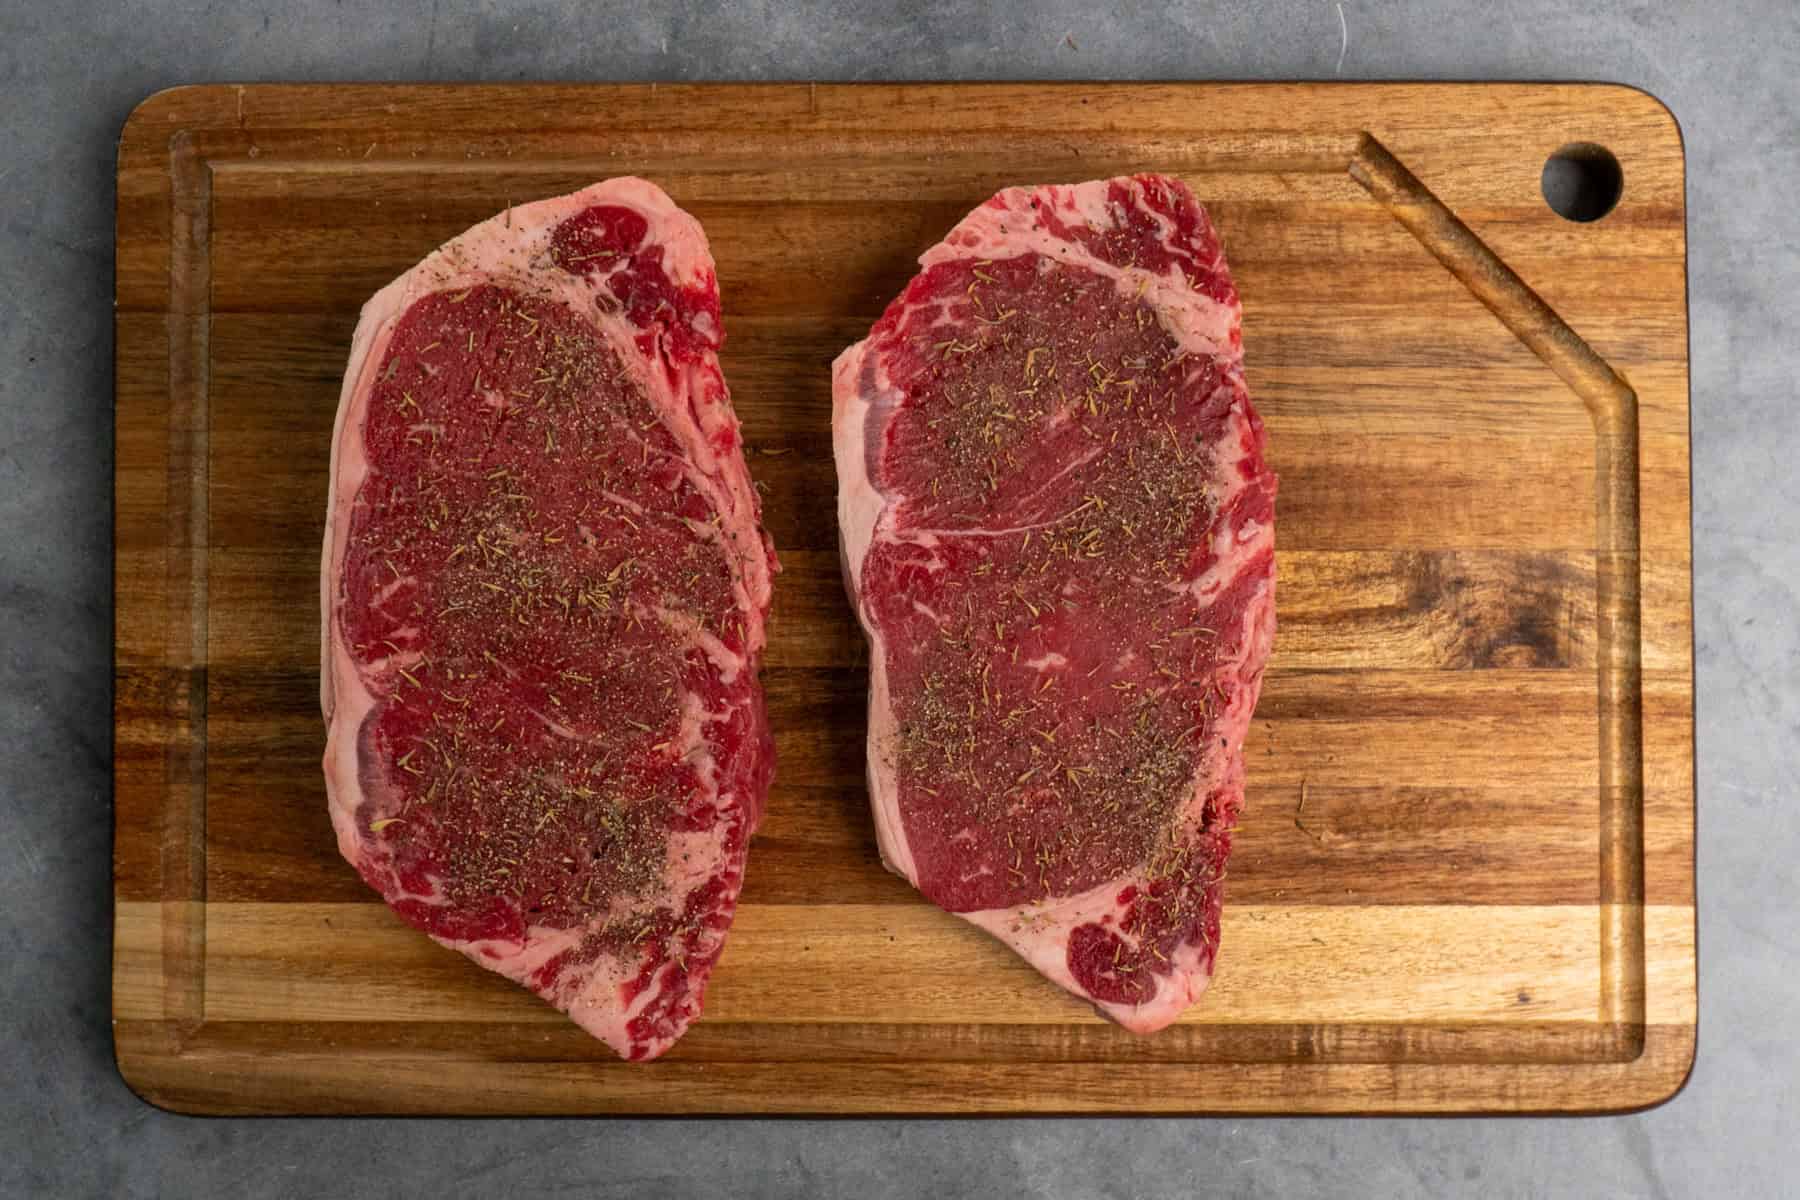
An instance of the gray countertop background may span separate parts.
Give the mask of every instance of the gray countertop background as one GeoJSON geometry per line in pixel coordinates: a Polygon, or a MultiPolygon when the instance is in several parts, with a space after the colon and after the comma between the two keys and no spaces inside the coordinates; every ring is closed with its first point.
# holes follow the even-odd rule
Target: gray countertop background
{"type": "Polygon", "coordinates": [[[1132,3],[1116,16],[1091,3],[677,4],[433,0],[427,3],[10,0],[0,17],[0,603],[0,1195],[607,1195],[998,1195],[1769,1196],[1800,1194],[1800,1053],[1786,1017],[1800,1007],[1800,924],[1794,920],[1800,855],[1800,646],[1795,613],[1800,587],[1800,415],[1793,381],[1800,372],[1800,9],[1788,0],[1745,2],[1495,0],[1485,3],[1132,3]],[[1700,826],[1701,1030],[1698,1065],[1684,1093],[1648,1114],[1596,1119],[938,1120],[213,1120],[169,1116],[132,1096],[113,1067],[109,1028],[112,291],[114,140],[130,108],[155,89],[190,81],[1326,78],[1623,80],[1655,92],[1681,120],[1688,153],[1700,826]]]}

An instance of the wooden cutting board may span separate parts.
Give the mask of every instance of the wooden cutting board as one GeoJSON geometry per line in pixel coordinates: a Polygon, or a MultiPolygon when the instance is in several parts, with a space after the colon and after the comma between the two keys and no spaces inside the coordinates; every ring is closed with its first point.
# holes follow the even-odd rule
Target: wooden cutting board
{"type": "Polygon", "coordinates": [[[1696,1020],[1687,334],[1682,146],[1675,120],[1651,97],[1622,87],[1513,85],[196,87],[161,93],[136,110],[122,135],[118,177],[114,1018],[121,1071],[152,1102],[192,1112],[1205,1112],[1582,1111],[1647,1105],[1673,1094],[1692,1064],[1696,1020]],[[321,789],[317,577],[330,428],[351,332],[362,300],[447,238],[504,207],[624,172],[652,177],[706,224],[718,260],[730,340],[724,359],[782,560],[765,676],[780,765],[738,919],[700,1021],[663,1061],[630,1067],[537,1000],[400,925],[337,856],[321,789]],[[865,651],[841,591],[835,546],[828,365],[912,275],[914,257],[997,187],[1135,171],[1184,175],[1221,226],[1244,300],[1248,377],[1280,476],[1280,635],[1248,746],[1250,776],[1213,991],[1174,1028],[1144,1039],[1107,1025],[972,927],[932,908],[879,866],[862,783],[865,651]],[[1623,165],[1623,199],[1605,219],[1578,225],[1550,212],[1539,190],[1545,157],[1571,142],[1604,143],[1623,165]]]}

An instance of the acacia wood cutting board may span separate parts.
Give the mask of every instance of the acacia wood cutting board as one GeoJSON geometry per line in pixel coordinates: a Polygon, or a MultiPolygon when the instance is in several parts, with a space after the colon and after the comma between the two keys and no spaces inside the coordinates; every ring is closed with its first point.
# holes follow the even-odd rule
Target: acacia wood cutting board
{"type": "Polygon", "coordinates": [[[155,1103],[194,1112],[1321,1112],[1597,1110],[1655,1103],[1686,1078],[1695,1038],[1691,605],[1683,155],[1675,120],[1644,93],[1594,85],[197,86],[153,96],[124,129],[118,176],[114,1019],[124,1077],[155,1103]],[[720,267],[729,342],[723,357],[781,558],[765,680],[779,765],[738,918],[700,1020],[664,1060],[629,1066],[536,999],[401,925],[336,855],[319,769],[317,578],[331,420],[358,306],[449,236],[505,207],[624,172],[652,177],[706,225],[720,267]],[[1175,1028],[1145,1039],[1106,1024],[978,930],[932,907],[879,865],[862,782],[865,650],[842,592],[836,554],[828,365],[913,274],[915,256],[998,187],[1137,171],[1183,175],[1218,221],[1243,298],[1248,380],[1280,475],[1278,642],[1249,740],[1249,794],[1229,875],[1219,971],[1211,992],[1175,1028]],[[1623,199],[1602,221],[1566,222],[1539,195],[1545,156],[1571,142],[1602,142],[1623,164],[1623,199]]]}

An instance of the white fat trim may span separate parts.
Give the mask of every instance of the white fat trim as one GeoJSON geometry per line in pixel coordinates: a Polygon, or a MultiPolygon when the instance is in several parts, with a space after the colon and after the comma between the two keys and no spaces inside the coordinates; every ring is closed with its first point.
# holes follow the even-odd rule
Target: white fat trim
{"type": "MultiPolygon", "coordinates": [[[[1065,240],[1034,226],[1038,215],[1030,206],[1034,197],[1069,223],[1105,230],[1114,224],[1106,194],[1113,183],[1122,183],[1142,196],[1144,186],[1133,178],[1094,181],[1073,185],[1007,189],[966,216],[945,238],[919,258],[922,270],[948,261],[1014,258],[1028,253],[1112,279],[1119,294],[1148,301],[1179,348],[1232,359],[1231,334],[1238,322],[1238,311],[1197,292],[1177,265],[1162,273],[1108,263],[1078,243],[1065,240]]],[[[1211,270],[1215,264],[1194,262],[1194,270],[1211,270]]],[[[1164,230],[1172,227],[1162,219],[1164,230]]]]}
{"type": "Polygon", "coordinates": [[[1211,980],[1200,948],[1179,947],[1171,962],[1174,974],[1149,973],[1156,989],[1148,999],[1134,1006],[1095,1001],[1075,979],[1068,966],[1067,938],[1072,930],[1111,915],[1115,921],[1104,927],[1134,948],[1137,941],[1119,927],[1126,909],[1116,904],[1117,895],[1128,885],[1142,891],[1148,886],[1141,874],[1132,874],[1075,895],[1046,902],[955,914],[1003,941],[1041,973],[1071,993],[1088,1000],[1125,1028],[1148,1033],[1165,1026],[1198,998],[1211,980]]]}
{"type": "Polygon", "coordinates": [[[870,659],[870,683],[866,772],[880,855],[884,864],[916,887],[917,877],[915,861],[904,833],[899,807],[896,729],[882,644],[872,639],[870,659]]]}

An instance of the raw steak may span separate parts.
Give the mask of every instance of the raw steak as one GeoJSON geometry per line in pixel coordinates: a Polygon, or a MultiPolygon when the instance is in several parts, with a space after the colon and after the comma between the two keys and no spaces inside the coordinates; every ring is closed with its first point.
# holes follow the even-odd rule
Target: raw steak
{"type": "Polygon", "coordinates": [[[723,339],[714,267],[701,226],[652,184],[624,177],[505,212],[455,238],[368,301],[355,334],[335,427],[322,575],[322,705],[329,729],[324,768],[340,852],[405,921],[542,996],[627,1059],[648,1059],[668,1049],[699,1011],[706,979],[724,944],[772,772],[772,748],[757,672],[774,567],[716,353],[723,339]]]}
{"type": "Polygon", "coordinates": [[[934,902],[998,936],[1047,976],[1131,1030],[1148,1033],[1171,1023],[1209,983],[1218,942],[1220,886],[1244,787],[1243,742],[1274,633],[1273,476],[1263,462],[1264,432],[1242,383],[1239,303],[1213,226],[1184,183],[1151,175],[1000,192],[921,257],[921,272],[834,369],[834,439],[846,584],[870,642],[868,782],[883,860],[934,902]]]}

